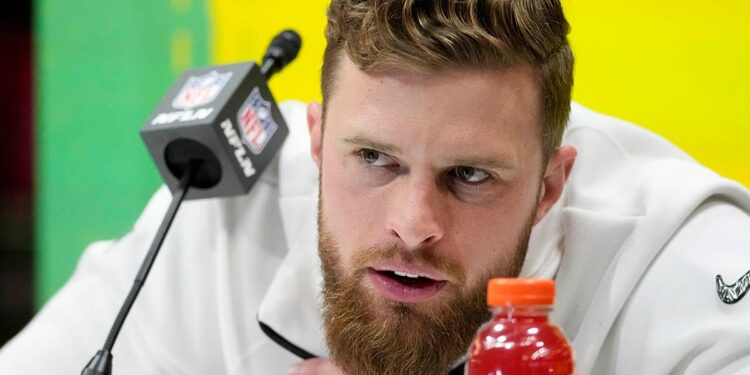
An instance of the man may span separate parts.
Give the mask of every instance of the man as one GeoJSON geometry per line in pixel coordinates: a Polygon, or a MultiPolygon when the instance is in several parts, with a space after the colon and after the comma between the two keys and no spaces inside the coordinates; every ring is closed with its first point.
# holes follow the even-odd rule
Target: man
{"type": "MultiPolygon", "coordinates": [[[[569,122],[572,56],[566,37],[568,27],[557,1],[333,1],[330,7],[322,81],[324,105],[288,103],[282,107],[292,132],[277,162],[247,197],[185,203],[114,350],[115,374],[191,374],[436,374],[459,373],[470,338],[488,315],[484,301],[485,282],[493,276],[555,277],[559,294],[553,317],[574,344],[578,374],[749,373],[750,367],[750,301],[742,299],[742,283],[719,299],[714,279],[719,273],[731,284],[750,268],[750,195],[747,190],[706,170],[673,146],[649,132],[574,105],[569,122]],[[306,118],[310,137],[299,128],[306,118]],[[294,355],[321,358],[300,362],[294,355]]],[[[170,197],[163,188],[151,201],[131,233],[117,241],[95,244],[86,251],[73,278],[15,340],[0,352],[0,373],[70,373],[79,370],[99,347],[170,197]]]]}

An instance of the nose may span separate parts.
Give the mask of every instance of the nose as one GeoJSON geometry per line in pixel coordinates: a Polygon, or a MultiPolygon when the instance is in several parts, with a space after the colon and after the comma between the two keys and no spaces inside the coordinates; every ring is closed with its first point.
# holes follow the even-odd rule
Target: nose
{"type": "Polygon", "coordinates": [[[416,249],[422,247],[428,247],[435,244],[443,238],[445,216],[443,211],[444,199],[435,181],[427,177],[410,176],[405,178],[404,182],[396,187],[386,220],[386,229],[391,236],[395,237],[408,249],[416,249]]]}

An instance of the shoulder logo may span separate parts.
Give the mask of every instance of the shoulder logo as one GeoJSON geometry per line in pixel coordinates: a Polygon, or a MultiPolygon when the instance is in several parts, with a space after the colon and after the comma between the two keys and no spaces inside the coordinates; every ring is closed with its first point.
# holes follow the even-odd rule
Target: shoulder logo
{"type": "Polygon", "coordinates": [[[211,103],[219,94],[230,79],[232,72],[220,73],[213,71],[201,76],[190,76],[181,89],[172,101],[172,107],[179,109],[189,109],[199,107],[211,103]]]}
{"type": "Polygon", "coordinates": [[[750,289],[750,270],[736,281],[734,284],[726,285],[721,275],[716,275],[716,286],[718,295],[721,301],[727,304],[733,304],[739,301],[747,294],[750,289]]]}

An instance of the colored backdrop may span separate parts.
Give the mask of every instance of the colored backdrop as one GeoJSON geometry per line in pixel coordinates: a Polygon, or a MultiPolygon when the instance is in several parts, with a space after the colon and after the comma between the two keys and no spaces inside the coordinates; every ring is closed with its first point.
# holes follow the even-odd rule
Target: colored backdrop
{"type": "Polygon", "coordinates": [[[179,73],[188,66],[209,64],[209,32],[205,7],[202,1],[190,0],[155,1],[151,0],[68,0],[64,1],[40,0],[36,3],[37,158],[36,239],[37,302],[42,303],[54,293],[70,275],[82,250],[92,241],[119,237],[126,232],[160,182],[158,174],[139,137],[138,130],[179,73]]]}
{"type": "MultiPolygon", "coordinates": [[[[178,74],[188,66],[259,59],[272,36],[286,28],[296,28],[304,37],[300,57],[270,83],[277,99],[320,100],[318,84],[324,37],[326,0],[291,1],[229,0],[138,0],[62,1],[41,0],[37,1],[37,159],[38,169],[36,247],[38,276],[37,301],[42,304],[69,276],[82,249],[94,240],[115,238],[126,233],[160,181],[138,135],[139,127],[178,74]]],[[[750,29],[745,24],[750,15],[750,3],[743,0],[696,1],[596,0],[563,0],[572,29],[571,39],[576,57],[574,98],[593,109],[630,120],[664,135],[716,171],[750,186],[747,150],[750,137],[748,91],[750,84],[750,29]]]]}

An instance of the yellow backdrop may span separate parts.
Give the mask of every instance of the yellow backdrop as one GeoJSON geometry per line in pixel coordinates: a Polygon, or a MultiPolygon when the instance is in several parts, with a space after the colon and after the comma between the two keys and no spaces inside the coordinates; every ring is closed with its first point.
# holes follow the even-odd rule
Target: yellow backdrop
{"type": "MultiPolygon", "coordinates": [[[[696,0],[564,0],[565,11],[572,26],[571,40],[576,58],[574,99],[592,109],[632,121],[661,134],[719,173],[750,186],[750,169],[745,165],[750,159],[745,151],[750,142],[750,128],[746,126],[750,108],[747,91],[750,86],[750,28],[747,23],[750,18],[750,2],[743,0],[721,0],[709,3],[696,0]]],[[[286,71],[273,79],[271,85],[277,99],[319,100],[319,73],[324,43],[325,10],[328,0],[280,0],[270,1],[248,0],[212,0],[209,4],[213,35],[212,58],[217,63],[258,59],[274,34],[285,28],[295,28],[303,36],[303,47],[299,57],[286,71]]]]}

